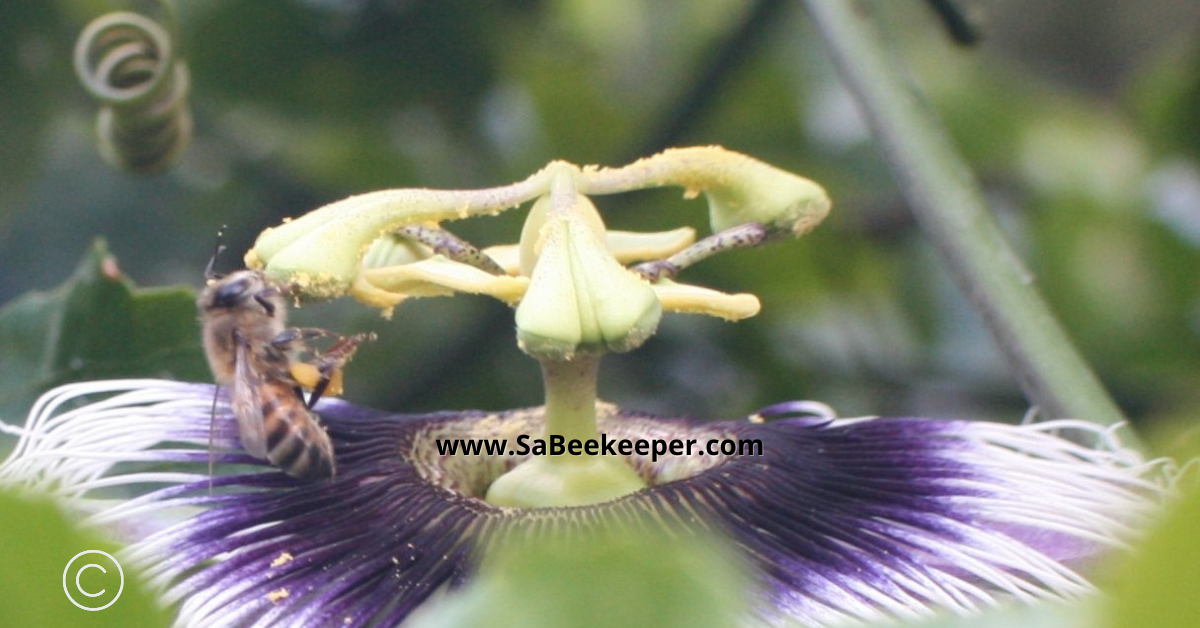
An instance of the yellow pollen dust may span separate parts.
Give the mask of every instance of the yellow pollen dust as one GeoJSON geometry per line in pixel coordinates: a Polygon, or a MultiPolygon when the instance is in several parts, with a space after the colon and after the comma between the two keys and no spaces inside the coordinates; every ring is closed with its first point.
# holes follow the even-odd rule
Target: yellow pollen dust
{"type": "Polygon", "coordinates": [[[277,568],[287,564],[294,560],[294,556],[288,552],[284,551],[270,563],[270,568],[277,568]]]}

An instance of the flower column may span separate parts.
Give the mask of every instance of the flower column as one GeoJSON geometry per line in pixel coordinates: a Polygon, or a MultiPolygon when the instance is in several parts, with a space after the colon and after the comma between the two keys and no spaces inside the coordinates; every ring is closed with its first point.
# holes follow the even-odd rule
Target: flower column
{"type": "MultiPolygon", "coordinates": [[[[522,274],[531,276],[530,285],[516,312],[518,343],[523,350],[541,363],[545,388],[545,438],[562,437],[565,442],[599,440],[596,424],[596,386],[600,356],[608,350],[625,351],[638,347],[655,332],[663,308],[647,282],[619,264],[605,245],[605,227],[593,204],[577,190],[579,170],[571,165],[554,163],[550,194],[538,200],[525,223],[520,244],[522,274]]],[[[494,482],[487,493],[488,502],[505,506],[539,507],[580,505],[605,501],[645,488],[645,483],[621,458],[586,454],[581,456],[534,456],[494,482]]]]}

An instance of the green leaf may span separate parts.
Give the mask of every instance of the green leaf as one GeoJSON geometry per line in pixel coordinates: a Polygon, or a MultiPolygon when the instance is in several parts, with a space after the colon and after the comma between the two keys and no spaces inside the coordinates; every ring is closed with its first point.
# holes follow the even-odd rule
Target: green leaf
{"type": "Polygon", "coordinates": [[[133,628],[168,626],[168,616],[157,604],[130,565],[120,564],[120,574],[105,557],[89,553],[72,560],[81,552],[98,550],[114,556],[117,548],[92,534],[73,528],[63,513],[47,500],[33,500],[0,490],[0,572],[0,591],[4,591],[4,602],[0,606],[0,625],[16,627],[51,626],[133,628]],[[98,607],[112,600],[111,606],[97,611],[84,610],[73,604],[67,594],[68,589],[81,605],[98,607]],[[82,587],[82,593],[90,593],[96,597],[83,596],[76,586],[82,587]],[[84,568],[90,564],[101,566],[84,568]]]}
{"type": "Polygon", "coordinates": [[[1200,617],[1200,596],[1196,593],[1200,584],[1200,525],[1200,487],[1193,485],[1184,497],[1173,505],[1159,524],[1142,542],[1124,568],[1117,571],[1120,579],[1112,601],[1110,620],[1105,625],[1115,628],[1140,628],[1146,626],[1157,628],[1193,628],[1200,617]]]}
{"type": "Polygon", "coordinates": [[[570,539],[543,539],[503,544],[485,559],[479,578],[459,593],[412,620],[414,628],[449,628],[476,626],[535,628],[566,626],[577,628],[627,628],[631,626],[653,626],[657,628],[722,628],[738,625],[745,616],[747,584],[744,572],[721,539],[672,537],[647,531],[629,529],[570,539]]]}
{"type": "Polygon", "coordinates": [[[53,386],[80,380],[123,377],[169,377],[181,379],[204,379],[208,376],[201,347],[193,290],[183,287],[138,289],[123,275],[103,241],[97,240],[68,281],[52,291],[25,294],[0,309],[0,371],[0,416],[11,422],[24,416],[37,396],[53,386]]]}

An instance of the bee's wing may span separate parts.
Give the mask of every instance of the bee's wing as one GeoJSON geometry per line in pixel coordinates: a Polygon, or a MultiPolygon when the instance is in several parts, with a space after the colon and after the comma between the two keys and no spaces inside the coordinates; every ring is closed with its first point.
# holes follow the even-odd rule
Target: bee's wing
{"type": "Polygon", "coordinates": [[[236,351],[235,362],[235,374],[231,388],[231,404],[238,423],[240,440],[245,451],[256,458],[265,459],[267,454],[265,431],[261,399],[258,393],[263,384],[263,376],[252,367],[249,344],[239,333],[235,338],[236,351]]]}

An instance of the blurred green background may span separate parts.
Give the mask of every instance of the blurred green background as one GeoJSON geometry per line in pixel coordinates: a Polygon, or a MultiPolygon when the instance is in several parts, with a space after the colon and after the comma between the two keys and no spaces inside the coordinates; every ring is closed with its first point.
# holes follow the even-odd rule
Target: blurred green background
{"type": "MultiPolygon", "coordinates": [[[[984,329],[918,229],[799,3],[779,0],[286,0],[215,0],[180,3],[181,50],[191,70],[195,139],[179,163],[162,175],[138,176],[115,171],[100,158],[94,140],[95,104],[78,85],[70,60],[75,37],[88,21],[110,9],[154,9],[150,3],[83,0],[0,3],[0,302],[10,305],[0,316],[1,420],[18,424],[38,389],[69,378],[142,374],[208,381],[186,293],[158,291],[130,306],[131,295],[83,290],[84,297],[21,296],[65,283],[100,235],[126,276],[141,286],[199,286],[220,225],[227,225],[224,270],[232,269],[261,229],[347,195],[393,187],[474,188],[520,180],[552,159],[617,166],[670,145],[722,144],[824,183],[836,210],[820,229],[799,241],[719,257],[686,271],[684,281],[760,295],[764,313],[738,325],[697,317],[667,316],[658,335],[639,351],[606,360],[600,394],[629,408],[713,418],[743,415],[772,402],[804,398],[826,401],[844,415],[889,414],[1018,420],[1029,407],[984,329]],[[62,337],[105,339],[65,347],[62,337]]],[[[968,50],[951,44],[925,2],[873,2],[913,75],[985,185],[995,209],[1051,304],[1124,409],[1139,422],[1198,416],[1200,409],[1200,16],[1194,0],[1096,0],[963,2],[985,31],[981,45],[968,50]]],[[[510,309],[482,297],[410,301],[390,321],[350,301],[304,307],[293,320],[343,331],[375,329],[382,340],[362,349],[349,370],[348,398],[395,411],[515,407],[540,403],[538,367],[516,349],[510,309]]],[[[612,228],[704,227],[705,206],[672,190],[595,199],[612,228]]],[[[479,245],[516,240],[523,210],[501,217],[450,226],[479,245]]]]}

